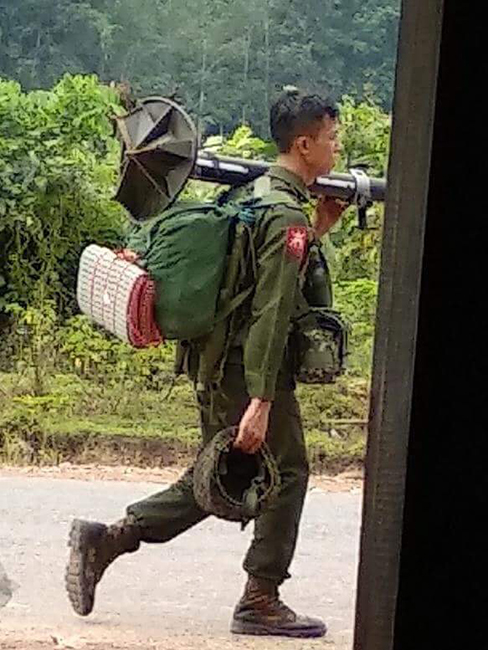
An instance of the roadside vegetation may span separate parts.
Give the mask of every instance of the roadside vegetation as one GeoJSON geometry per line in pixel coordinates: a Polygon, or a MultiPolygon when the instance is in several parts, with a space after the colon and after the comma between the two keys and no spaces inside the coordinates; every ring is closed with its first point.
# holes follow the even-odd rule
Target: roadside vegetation
{"type": "MultiPolygon", "coordinates": [[[[157,466],[185,462],[198,446],[197,414],[190,384],[185,378],[172,379],[173,345],[138,352],[91,325],[77,310],[74,297],[78,259],[83,248],[91,242],[114,247],[123,243],[128,222],[122,210],[112,199],[116,186],[120,151],[110,117],[122,111],[119,94],[93,76],[66,76],[51,90],[24,92],[17,82],[0,79],[0,461],[8,463],[56,463],[66,460],[128,463],[157,466]]],[[[370,230],[358,231],[354,209],[347,213],[341,225],[323,244],[334,276],[336,306],[348,318],[352,329],[349,373],[335,385],[324,387],[299,386],[299,394],[306,427],[312,465],[316,471],[336,471],[363,461],[382,219],[382,206],[373,206],[370,212],[370,230]]],[[[347,96],[342,99],[343,155],[340,168],[345,169],[352,163],[367,163],[370,175],[384,176],[391,119],[370,97],[358,102],[347,96]]],[[[205,145],[232,156],[272,158],[273,148],[243,124],[229,134],[210,138],[205,145]]],[[[209,198],[217,189],[192,181],[185,192],[198,200],[209,198]]]]}

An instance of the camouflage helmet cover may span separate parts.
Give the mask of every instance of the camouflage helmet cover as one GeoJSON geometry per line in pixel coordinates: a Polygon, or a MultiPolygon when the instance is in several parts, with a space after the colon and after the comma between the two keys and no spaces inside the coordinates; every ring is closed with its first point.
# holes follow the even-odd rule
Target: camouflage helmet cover
{"type": "Polygon", "coordinates": [[[256,454],[247,454],[234,448],[233,444],[238,432],[238,427],[229,427],[216,434],[200,453],[195,464],[193,488],[196,501],[204,511],[229,521],[239,521],[244,525],[264,511],[279,493],[281,481],[277,464],[265,442],[256,454]]]}

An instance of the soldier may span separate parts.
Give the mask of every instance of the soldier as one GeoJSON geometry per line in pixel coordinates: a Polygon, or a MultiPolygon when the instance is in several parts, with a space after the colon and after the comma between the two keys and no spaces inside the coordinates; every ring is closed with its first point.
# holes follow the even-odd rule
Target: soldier
{"type": "MultiPolygon", "coordinates": [[[[309,250],[339,219],[345,207],[343,202],[324,197],[319,199],[312,224],[302,207],[311,200],[308,189],[318,176],[331,172],[338,152],[338,110],[332,102],[315,95],[307,95],[296,89],[287,89],[271,108],[271,132],[279,150],[277,164],[252,187],[238,194],[279,190],[293,200],[266,210],[254,226],[253,237],[257,254],[257,277],[254,292],[235,321],[239,326],[231,331],[223,377],[215,393],[205,386],[197,392],[204,444],[225,427],[239,425],[235,446],[246,454],[255,454],[266,440],[278,463],[282,484],[277,500],[255,521],[254,538],[243,564],[248,577],[243,596],[235,608],[231,631],[238,634],[268,634],[295,637],[316,637],[325,635],[326,627],[322,621],[297,615],[279,599],[279,586],[290,576],[288,570],[294,554],[308,479],[308,465],[300,412],[295,394],[293,322],[317,296],[307,295],[314,284],[307,276],[309,250]]],[[[209,516],[198,507],[193,492],[193,469],[189,469],[180,480],[166,490],[128,507],[125,518],[111,525],[75,520],[70,531],[70,555],[66,577],[67,590],[74,610],[82,616],[92,612],[96,587],[107,567],[120,555],[138,550],[140,543],[165,543],[209,516]]],[[[330,305],[330,281],[327,273],[319,291],[321,304],[330,305]]],[[[192,377],[196,376],[192,368],[199,359],[194,350],[187,362],[192,377]]]]}

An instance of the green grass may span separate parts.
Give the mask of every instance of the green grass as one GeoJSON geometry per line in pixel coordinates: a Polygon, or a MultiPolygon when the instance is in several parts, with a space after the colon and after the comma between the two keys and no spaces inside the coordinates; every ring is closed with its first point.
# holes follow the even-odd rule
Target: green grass
{"type": "MultiPolygon", "coordinates": [[[[186,379],[179,377],[169,397],[167,383],[159,389],[151,389],[149,382],[115,379],[109,375],[96,379],[83,379],[74,374],[57,374],[49,377],[44,395],[33,395],[31,378],[27,375],[0,373],[0,463],[55,463],[65,460],[76,462],[92,461],[153,466],[189,462],[199,444],[198,416],[191,385],[186,379]]],[[[319,387],[299,386],[298,393],[303,416],[312,470],[334,472],[351,465],[361,465],[365,448],[365,427],[357,423],[366,417],[368,397],[367,381],[345,377],[335,385],[319,387]]]]}

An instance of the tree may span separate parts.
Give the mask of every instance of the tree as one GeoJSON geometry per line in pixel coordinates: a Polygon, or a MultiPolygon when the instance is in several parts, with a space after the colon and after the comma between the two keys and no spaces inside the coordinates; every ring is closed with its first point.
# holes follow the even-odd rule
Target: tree
{"type": "Polygon", "coordinates": [[[274,93],[288,83],[321,92],[332,91],[338,98],[347,93],[359,100],[372,93],[382,106],[388,108],[391,103],[400,0],[188,0],[184,3],[171,0],[71,0],[0,0],[0,75],[17,80],[27,89],[51,87],[65,72],[95,73],[105,81],[129,82],[136,94],[169,94],[177,90],[182,101],[207,132],[232,131],[241,120],[249,123],[254,131],[265,137],[268,133],[268,107],[274,93]]]}
{"type": "Polygon", "coordinates": [[[109,118],[118,108],[117,97],[114,91],[99,84],[95,77],[65,76],[51,92],[39,91],[24,94],[17,83],[0,81],[0,241],[2,253],[0,265],[0,312],[8,303],[33,304],[53,299],[60,313],[67,311],[74,303],[76,271],[80,253],[84,246],[94,241],[115,244],[122,236],[122,212],[111,199],[115,185],[119,150],[109,118]]]}

